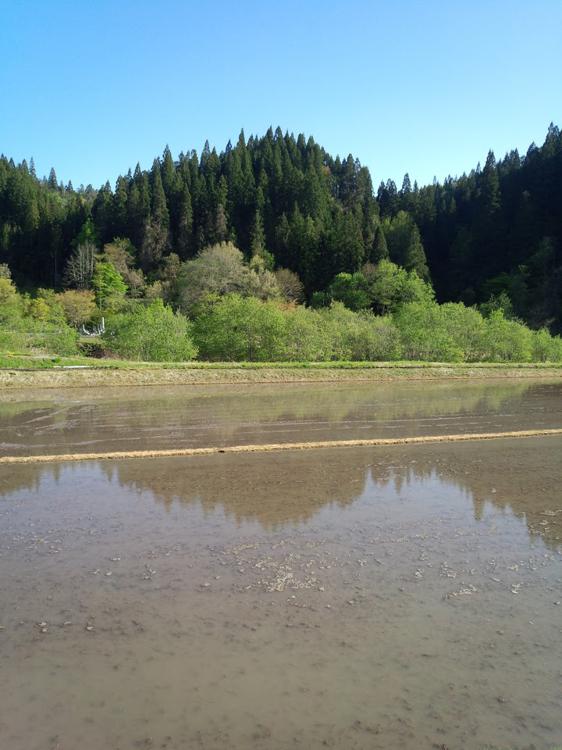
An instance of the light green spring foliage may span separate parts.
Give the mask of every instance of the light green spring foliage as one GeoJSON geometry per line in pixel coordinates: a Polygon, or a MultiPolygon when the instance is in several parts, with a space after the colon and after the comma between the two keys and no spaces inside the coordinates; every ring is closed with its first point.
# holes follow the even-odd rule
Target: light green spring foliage
{"type": "Polygon", "coordinates": [[[19,353],[40,353],[70,355],[77,353],[77,343],[78,339],[76,331],[66,323],[62,308],[56,299],[56,295],[50,290],[39,290],[35,299],[30,299],[19,294],[9,276],[5,275],[0,278],[0,351],[19,353]]]}
{"type": "Polygon", "coordinates": [[[194,321],[194,336],[202,358],[217,361],[310,361],[394,359],[399,357],[401,349],[398,331],[389,318],[377,318],[368,312],[357,314],[338,303],[321,310],[290,306],[282,307],[273,301],[263,302],[254,298],[232,294],[209,302],[194,321]]]}
{"type": "Polygon", "coordinates": [[[200,313],[194,323],[194,338],[203,359],[233,361],[239,360],[260,361],[274,361],[282,358],[285,326],[285,318],[279,306],[271,302],[263,302],[254,297],[243,297],[238,294],[229,294],[202,307],[200,313]]]}
{"type": "Polygon", "coordinates": [[[495,310],[485,319],[477,309],[465,307],[462,303],[430,304],[410,303],[401,307],[393,317],[400,331],[403,348],[403,354],[406,359],[429,361],[483,362],[527,362],[562,361],[562,338],[551,336],[545,328],[534,332],[519,321],[507,319],[501,310],[495,310]]]}
{"type": "Polygon", "coordinates": [[[409,271],[388,260],[382,260],[377,265],[365,264],[360,271],[352,274],[346,273],[338,274],[328,288],[327,293],[316,297],[321,303],[332,300],[341,302],[348,308],[356,311],[371,308],[384,315],[394,311],[407,302],[417,302],[430,303],[435,298],[431,285],[421,279],[416,271],[409,271]]]}
{"type": "Polygon", "coordinates": [[[517,321],[507,320],[499,310],[486,319],[477,310],[458,303],[413,302],[402,305],[393,316],[376,316],[370,311],[353,312],[338,302],[319,310],[296,306],[281,306],[273,301],[266,302],[234,294],[209,299],[200,309],[194,324],[194,336],[202,358],[214,361],[326,361],[334,360],[369,361],[413,360],[453,362],[521,362],[562,360],[562,340],[550,336],[546,330],[534,332],[517,321]]]}
{"type": "Polygon", "coordinates": [[[329,359],[362,361],[373,360],[392,360],[400,358],[402,350],[399,333],[392,320],[388,317],[375,317],[371,312],[365,311],[358,313],[348,310],[343,304],[335,302],[332,306],[321,311],[328,332],[331,348],[329,359]]]}
{"type": "Polygon", "coordinates": [[[413,360],[442,361],[462,361],[464,357],[464,352],[452,331],[447,324],[446,314],[441,306],[435,304],[425,305],[421,303],[408,303],[400,308],[394,315],[395,322],[399,329],[405,358],[413,360]]]}
{"type": "MultiPolygon", "coordinates": [[[[164,304],[163,299],[124,302],[123,279],[110,263],[98,263],[96,291],[107,310],[116,300],[122,310],[109,315],[103,340],[107,348],[121,357],[146,361],[185,361],[197,357],[213,361],[389,361],[398,359],[451,362],[562,362],[562,338],[551,336],[545,328],[534,332],[518,321],[507,317],[502,308],[487,309],[487,315],[459,303],[436,304],[431,287],[420,279],[416,272],[408,272],[388,261],[365,267],[360,274],[340,274],[333,289],[342,288],[344,293],[366,290],[376,310],[392,310],[392,315],[375,315],[370,309],[351,310],[338,300],[318,310],[273,299],[259,299],[252,286],[264,269],[248,267],[236,253],[219,245],[218,258],[234,265],[234,278],[241,271],[243,277],[253,274],[252,281],[242,293],[206,294],[192,308],[193,322],[164,304]]],[[[57,295],[51,290],[40,289],[33,298],[18,293],[7,271],[0,272],[0,351],[70,355],[77,353],[78,336],[74,327],[95,313],[92,291],[69,291],[57,295]]]]}
{"type": "Polygon", "coordinates": [[[423,303],[428,306],[434,299],[434,292],[432,286],[421,278],[415,270],[409,271],[388,260],[383,260],[375,266],[368,264],[363,267],[363,273],[368,281],[371,298],[374,309],[381,314],[393,313],[403,304],[413,302],[423,303]]]}
{"type": "Polygon", "coordinates": [[[322,312],[301,306],[288,307],[284,314],[285,321],[283,355],[286,361],[327,361],[332,358],[333,348],[328,324],[322,312]]]}
{"type": "Polygon", "coordinates": [[[250,265],[246,264],[242,252],[231,243],[221,242],[206,248],[195,258],[184,263],[179,272],[176,295],[180,309],[189,315],[207,295],[237,293],[243,296],[253,296],[264,300],[280,297],[280,291],[273,273],[267,269],[264,262],[259,256],[255,256],[250,265]]]}
{"type": "Polygon", "coordinates": [[[95,294],[90,290],[76,290],[70,289],[56,295],[56,297],[63,310],[66,319],[69,324],[73,326],[78,327],[90,321],[96,313],[95,294]]]}
{"type": "Polygon", "coordinates": [[[106,330],[102,338],[108,349],[125,358],[143,361],[184,361],[194,359],[197,354],[197,348],[193,342],[191,334],[192,326],[185,316],[164,305],[161,299],[157,299],[146,306],[139,303],[133,306],[129,312],[115,314],[106,321],[106,330]]]}
{"type": "Polygon", "coordinates": [[[22,299],[18,293],[11,279],[7,276],[2,276],[0,279],[0,325],[5,325],[12,321],[20,318],[23,311],[23,304],[22,299]]]}
{"type": "Polygon", "coordinates": [[[532,352],[532,362],[557,362],[562,361],[562,339],[558,336],[553,337],[547,329],[543,328],[533,333],[532,352]]]}
{"type": "Polygon", "coordinates": [[[110,262],[98,262],[96,264],[92,280],[92,284],[95,294],[97,305],[102,312],[117,312],[123,305],[127,287],[121,275],[110,262]]]}

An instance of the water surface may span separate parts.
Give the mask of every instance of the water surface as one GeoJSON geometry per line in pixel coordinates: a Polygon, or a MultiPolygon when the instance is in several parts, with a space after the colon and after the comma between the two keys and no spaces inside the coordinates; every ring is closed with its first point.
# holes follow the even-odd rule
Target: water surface
{"type": "Polygon", "coordinates": [[[241,444],[388,437],[548,428],[562,426],[562,383],[502,381],[369,383],[361,384],[302,384],[239,386],[195,386],[70,389],[35,391],[6,391],[0,395],[0,454],[17,455],[176,448],[241,444]]]}
{"type": "MultiPolygon", "coordinates": [[[[562,744],[562,553],[561,438],[542,438],[478,443],[219,456],[0,468],[0,666],[4,688],[0,708],[0,747],[15,750],[127,750],[131,748],[279,749],[290,748],[548,748],[562,744]]],[[[498,398],[494,421],[515,410],[545,421],[556,407],[544,411],[545,392],[526,388],[498,398]]],[[[342,417],[362,420],[372,406],[368,391],[361,406],[335,396],[330,418],[341,428],[342,417]]],[[[485,392],[464,399],[459,390],[441,414],[451,414],[454,398],[465,404],[455,414],[484,415],[485,392]]],[[[422,401],[412,408],[407,400],[388,408],[388,420],[426,408],[422,401]]],[[[306,419],[316,410],[297,398],[288,411],[306,419]]],[[[119,431],[125,433],[126,413],[117,403],[104,413],[121,415],[119,431]]],[[[285,420],[272,410],[266,429],[285,420]]],[[[92,409],[97,427],[102,412],[92,409]]],[[[87,434],[76,425],[70,434],[87,434]]]]}

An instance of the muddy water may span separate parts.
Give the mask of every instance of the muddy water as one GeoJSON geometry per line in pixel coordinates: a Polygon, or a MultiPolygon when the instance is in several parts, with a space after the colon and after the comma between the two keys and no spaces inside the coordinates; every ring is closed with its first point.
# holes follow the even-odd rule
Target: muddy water
{"type": "Polygon", "coordinates": [[[549,748],[562,744],[562,550],[561,439],[546,438],[513,441],[258,455],[218,456],[0,469],[0,647],[0,747],[12,750],[76,750],[283,748],[549,748]]]}
{"type": "Polygon", "coordinates": [[[488,432],[562,426],[562,386],[561,382],[484,382],[361,384],[306,384],[206,387],[180,386],[167,388],[87,389],[5,392],[0,395],[0,453],[9,455],[155,449],[275,442],[288,442],[444,434],[459,432],[488,432]]]}

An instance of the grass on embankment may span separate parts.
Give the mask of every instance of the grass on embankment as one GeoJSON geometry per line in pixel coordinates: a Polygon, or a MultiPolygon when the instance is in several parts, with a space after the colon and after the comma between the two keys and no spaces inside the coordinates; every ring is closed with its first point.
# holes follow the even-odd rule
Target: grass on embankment
{"type": "Polygon", "coordinates": [[[498,378],[562,377],[562,363],[476,363],[390,362],[276,362],[272,363],[254,362],[192,362],[170,363],[139,362],[113,359],[101,360],[82,357],[34,357],[0,354],[0,387],[63,387],[127,385],[152,385],[279,382],[380,381],[412,379],[498,378]]]}

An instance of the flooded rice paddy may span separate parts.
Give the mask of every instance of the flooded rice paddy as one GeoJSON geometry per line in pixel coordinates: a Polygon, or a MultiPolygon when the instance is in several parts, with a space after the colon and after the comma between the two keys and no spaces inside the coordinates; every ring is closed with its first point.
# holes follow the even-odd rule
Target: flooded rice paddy
{"type": "Polygon", "coordinates": [[[222,386],[191,386],[48,390],[0,393],[0,454],[19,455],[139,450],[271,443],[394,437],[517,430],[562,427],[562,381],[552,382],[440,382],[380,384],[309,384],[222,386]]]}
{"type": "MultiPolygon", "coordinates": [[[[10,750],[247,749],[322,748],[554,748],[562,743],[562,441],[559,437],[483,442],[105,462],[0,467],[0,748],[10,750]]],[[[562,388],[555,384],[452,384],[231,388],[137,389],[96,395],[81,391],[0,396],[0,451],[14,455],[98,448],[199,446],[298,440],[470,432],[562,426],[562,388]]]]}

